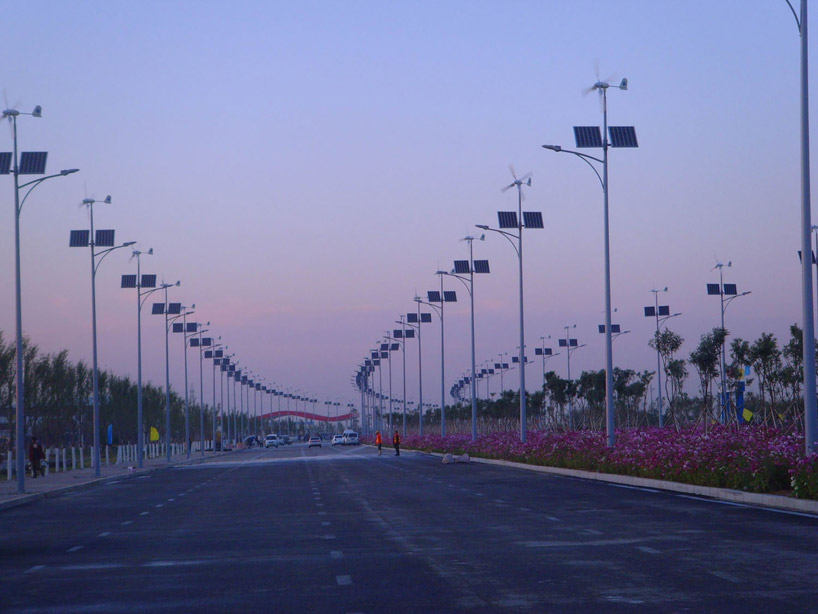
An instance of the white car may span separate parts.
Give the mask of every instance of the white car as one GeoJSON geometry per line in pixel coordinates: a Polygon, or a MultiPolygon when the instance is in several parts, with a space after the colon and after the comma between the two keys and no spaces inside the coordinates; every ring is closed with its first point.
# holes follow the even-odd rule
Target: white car
{"type": "Polygon", "coordinates": [[[265,448],[275,447],[275,448],[279,447],[281,442],[276,434],[268,434],[265,439],[265,448]]]}
{"type": "Polygon", "coordinates": [[[332,437],[331,441],[331,445],[333,446],[338,445],[344,445],[344,439],[343,435],[342,435],[337,434],[332,437]]]}
{"type": "Polygon", "coordinates": [[[357,432],[348,430],[343,433],[343,445],[359,445],[360,441],[357,432]]]}

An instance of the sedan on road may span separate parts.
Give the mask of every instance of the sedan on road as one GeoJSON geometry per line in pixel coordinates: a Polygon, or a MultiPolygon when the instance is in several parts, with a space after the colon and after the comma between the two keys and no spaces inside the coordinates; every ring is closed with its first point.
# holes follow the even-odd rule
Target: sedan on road
{"type": "Polygon", "coordinates": [[[320,437],[316,436],[310,436],[308,444],[308,448],[312,448],[312,447],[316,446],[320,448],[322,445],[320,437]]]}
{"type": "Polygon", "coordinates": [[[332,446],[337,445],[343,445],[344,441],[342,440],[344,439],[342,435],[337,434],[332,436],[331,444],[332,446]]]}

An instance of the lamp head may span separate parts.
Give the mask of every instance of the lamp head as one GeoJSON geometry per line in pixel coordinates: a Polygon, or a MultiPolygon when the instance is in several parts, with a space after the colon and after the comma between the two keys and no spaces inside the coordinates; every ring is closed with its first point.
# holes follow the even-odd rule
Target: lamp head
{"type": "Polygon", "coordinates": [[[64,176],[78,172],[81,169],[64,169],[60,171],[60,175],[64,176]]]}
{"type": "Polygon", "coordinates": [[[557,152],[559,152],[562,150],[561,146],[557,145],[542,145],[543,148],[557,152]]]}
{"type": "Polygon", "coordinates": [[[33,117],[37,117],[38,118],[42,117],[42,108],[40,105],[36,105],[38,106],[35,106],[31,114],[33,117]]]}
{"type": "MultiPolygon", "coordinates": [[[[488,230],[489,228],[489,226],[485,225],[476,225],[476,227],[481,229],[484,230],[488,230]]],[[[484,237],[486,235],[483,235],[483,239],[484,237]]],[[[482,238],[481,239],[482,241],[482,238]]]]}
{"type": "Polygon", "coordinates": [[[123,243],[122,247],[127,247],[133,245],[137,243],[136,241],[131,241],[123,243]]]}

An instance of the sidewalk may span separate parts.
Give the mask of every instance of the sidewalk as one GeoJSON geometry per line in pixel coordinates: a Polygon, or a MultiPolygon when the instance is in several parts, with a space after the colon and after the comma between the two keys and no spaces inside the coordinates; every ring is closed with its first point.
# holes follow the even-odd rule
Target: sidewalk
{"type": "Polygon", "coordinates": [[[56,496],[71,491],[92,487],[103,482],[135,477],[176,465],[198,463],[220,456],[230,452],[214,452],[207,451],[203,459],[200,452],[192,452],[189,461],[184,454],[174,455],[169,463],[165,456],[143,459],[143,469],[138,469],[135,463],[102,465],[100,469],[100,477],[95,477],[93,468],[56,472],[52,470],[46,477],[32,478],[28,472],[25,479],[25,493],[18,494],[16,476],[8,481],[4,472],[0,487],[0,510],[27,504],[38,499],[56,496]]]}

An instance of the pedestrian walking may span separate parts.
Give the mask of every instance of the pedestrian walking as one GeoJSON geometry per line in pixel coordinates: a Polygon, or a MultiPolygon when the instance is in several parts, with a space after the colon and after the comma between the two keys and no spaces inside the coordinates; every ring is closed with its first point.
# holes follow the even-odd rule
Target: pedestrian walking
{"type": "Polygon", "coordinates": [[[376,431],[376,435],[375,442],[377,446],[379,455],[382,455],[382,442],[383,444],[382,437],[380,431],[376,431]]]}
{"type": "Polygon", "coordinates": [[[33,478],[37,477],[38,472],[41,472],[43,478],[45,475],[45,470],[41,467],[41,463],[45,456],[43,449],[36,437],[32,437],[32,440],[29,451],[29,458],[31,465],[33,478]]]}
{"type": "Polygon", "coordinates": [[[398,430],[395,430],[393,437],[393,443],[395,450],[395,455],[398,456],[400,455],[400,436],[398,430]]]}

